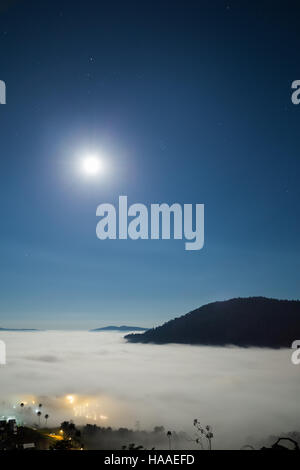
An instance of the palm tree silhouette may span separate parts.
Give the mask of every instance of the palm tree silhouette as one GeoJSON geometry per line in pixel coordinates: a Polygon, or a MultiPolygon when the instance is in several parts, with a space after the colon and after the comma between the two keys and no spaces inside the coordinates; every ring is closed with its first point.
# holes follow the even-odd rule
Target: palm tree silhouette
{"type": "Polygon", "coordinates": [[[38,410],[37,415],[39,419],[39,425],[40,427],[40,423],[41,415],[42,413],[39,411],[38,410]]]}
{"type": "Polygon", "coordinates": [[[45,415],[46,427],[47,425],[47,421],[49,417],[48,413],[47,415],[46,413],[45,415]]]}
{"type": "Polygon", "coordinates": [[[169,442],[169,450],[171,450],[171,442],[172,434],[170,430],[169,432],[168,430],[167,435],[169,442]]]}
{"type": "Polygon", "coordinates": [[[24,414],[23,413],[24,403],[22,403],[24,402],[20,403],[21,410],[22,410],[21,414],[22,418],[22,426],[24,423],[23,422],[24,414]]]}

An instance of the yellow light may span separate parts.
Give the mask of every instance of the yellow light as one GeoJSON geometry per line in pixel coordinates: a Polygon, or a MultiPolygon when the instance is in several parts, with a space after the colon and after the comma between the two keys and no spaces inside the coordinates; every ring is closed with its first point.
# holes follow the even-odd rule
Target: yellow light
{"type": "Polygon", "coordinates": [[[59,440],[63,440],[63,437],[59,435],[53,434],[55,433],[52,433],[48,434],[48,436],[54,439],[59,440]]]}

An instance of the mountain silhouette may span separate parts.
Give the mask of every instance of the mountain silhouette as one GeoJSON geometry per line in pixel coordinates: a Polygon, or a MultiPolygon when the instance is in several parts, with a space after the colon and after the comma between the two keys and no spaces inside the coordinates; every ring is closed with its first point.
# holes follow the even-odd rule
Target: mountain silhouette
{"type": "Polygon", "coordinates": [[[91,332],[110,331],[143,331],[147,330],[147,328],[132,326],[123,325],[119,326],[108,326],[100,328],[90,330],[91,332]]]}
{"type": "Polygon", "coordinates": [[[124,336],[128,341],[138,343],[152,343],[161,344],[172,343],[206,345],[216,345],[220,346],[231,345],[246,347],[252,346],[276,348],[284,347],[288,348],[295,339],[300,338],[300,301],[280,300],[261,297],[251,297],[249,298],[237,298],[225,301],[221,301],[207,304],[185,315],[167,322],[161,326],[151,329],[142,334],[131,334],[124,336]]]}
{"type": "Polygon", "coordinates": [[[26,331],[30,332],[35,331],[40,331],[36,329],[24,329],[8,328],[0,328],[0,331],[9,331],[14,332],[12,331],[22,332],[26,332],[26,331]]]}

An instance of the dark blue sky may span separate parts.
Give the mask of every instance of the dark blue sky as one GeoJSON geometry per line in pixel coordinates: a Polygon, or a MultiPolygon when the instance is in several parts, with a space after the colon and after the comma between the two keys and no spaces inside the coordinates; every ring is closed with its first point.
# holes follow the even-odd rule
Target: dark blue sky
{"type": "Polygon", "coordinates": [[[0,9],[0,78],[7,84],[7,105],[0,105],[0,195],[1,222],[0,241],[0,327],[87,328],[110,324],[126,323],[153,326],[208,302],[239,296],[262,295],[283,298],[299,298],[299,247],[300,241],[299,202],[299,141],[300,107],[291,104],[291,81],[300,78],[300,11],[295,2],[170,1],[134,2],[109,2],[30,1],[6,1],[0,9]],[[183,241],[101,241],[96,238],[96,206],[103,202],[116,203],[120,194],[128,195],[129,203],[205,203],[205,248],[199,252],[185,251],[183,241]],[[109,159],[111,171],[107,178],[89,182],[75,178],[72,164],[79,152],[89,148],[101,149],[109,159]]]}

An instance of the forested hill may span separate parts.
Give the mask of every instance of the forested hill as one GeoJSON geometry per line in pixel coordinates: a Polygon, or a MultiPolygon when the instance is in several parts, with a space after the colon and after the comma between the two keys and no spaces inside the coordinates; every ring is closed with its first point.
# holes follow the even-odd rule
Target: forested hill
{"type": "Polygon", "coordinates": [[[130,342],[153,343],[161,344],[172,343],[207,345],[234,345],[246,347],[251,346],[277,348],[284,347],[289,348],[294,340],[300,338],[300,301],[280,300],[261,297],[252,297],[248,298],[239,298],[207,304],[183,316],[174,319],[156,328],[149,330],[142,334],[130,334],[124,337],[130,342]]]}

